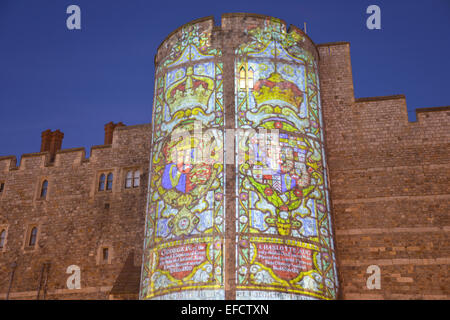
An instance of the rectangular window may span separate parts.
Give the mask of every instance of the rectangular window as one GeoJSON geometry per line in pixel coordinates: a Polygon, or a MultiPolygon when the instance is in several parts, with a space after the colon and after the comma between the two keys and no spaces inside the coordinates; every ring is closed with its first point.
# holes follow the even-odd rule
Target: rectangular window
{"type": "Polygon", "coordinates": [[[106,261],[104,262],[108,261],[109,253],[109,249],[107,248],[103,248],[103,261],[106,261]]]}
{"type": "Polygon", "coordinates": [[[132,188],[136,188],[140,186],[140,170],[131,170],[127,172],[125,178],[125,188],[127,189],[132,188]]]}
{"type": "Polygon", "coordinates": [[[4,182],[0,182],[0,194],[3,192],[5,183],[4,182]]]}
{"type": "Polygon", "coordinates": [[[126,174],[125,184],[125,188],[131,188],[133,183],[133,173],[132,171],[128,171],[127,176],[126,174]]]}
{"type": "Polygon", "coordinates": [[[139,187],[140,183],[140,171],[138,170],[134,172],[134,182],[133,186],[135,187],[139,187]]]}
{"type": "Polygon", "coordinates": [[[31,231],[29,239],[28,245],[31,247],[35,246],[37,237],[37,233],[38,231],[37,227],[33,227],[31,230],[31,231]]]}
{"type": "Polygon", "coordinates": [[[110,243],[103,243],[97,248],[96,252],[96,264],[99,265],[104,265],[111,264],[112,259],[114,254],[112,244],[110,243]]]}
{"type": "Polygon", "coordinates": [[[0,227],[0,251],[4,249],[5,248],[7,232],[6,228],[4,228],[0,227]]]}

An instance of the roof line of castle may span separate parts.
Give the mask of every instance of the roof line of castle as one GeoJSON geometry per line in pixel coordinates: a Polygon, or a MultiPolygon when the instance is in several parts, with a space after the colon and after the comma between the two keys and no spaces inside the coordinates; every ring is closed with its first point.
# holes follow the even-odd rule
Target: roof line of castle
{"type": "MultiPolygon", "coordinates": [[[[371,102],[378,101],[394,100],[398,99],[405,100],[405,106],[406,104],[406,96],[403,94],[398,94],[396,95],[383,96],[367,97],[359,98],[355,98],[355,103],[371,102]]],[[[417,116],[419,113],[440,112],[450,111],[450,106],[439,106],[437,107],[433,107],[417,108],[414,110],[416,114],[416,119],[415,121],[409,121],[409,118],[408,121],[410,123],[418,123],[419,121],[418,117],[417,116]]],[[[407,106],[406,110],[408,114],[407,106]]]]}
{"type": "Polygon", "coordinates": [[[403,94],[396,94],[398,95],[381,96],[365,97],[359,98],[355,98],[355,102],[363,102],[376,101],[387,100],[402,99],[406,99],[405,95],[403,94]]]}
{"type": "Polygon", "coordinates": [[[417,113],[431,112],[435,112],[450,111],[450,106],[438,106],[438,107],[420,108],[416,108],[415,111],[417,113]]]}
{"type": "MultiPolygon", "coordinates": [[[[44,166],[47,167],[54,166],[54,162],[50,161],[50,151],[40,152],[26,153],[21,155],[19,165],[17,165],[17,155],[12,155],[0,156],[0,161],[10,160],[9,170],[18,170],[22,165],[24,158],[39,157],[45,157],[44,166]]],[[[94,145],[90,147],[90,157],[86,158],[86,147],[79,147],[56,150],[55,155],[61,154],[74,153],[81,153],[81,162],[89,162],[94,150],[105,149],[113,148],[111,144],[104,144],[100,145],[94,145]]],[[[151,123],[140,124],[120,127],[115,128],[115,130],[120,130],[120,131],[138,128],[141,127],[146,127],[151,125],[151,123]]]]}
{"type": "Polygon", "coordinates": [[[340,41],[336,42],[330,42],[318,44],[316,44],[316,47],[333,46],[336,45],[350,45],[350,42],[346,41],[340,41]]]}

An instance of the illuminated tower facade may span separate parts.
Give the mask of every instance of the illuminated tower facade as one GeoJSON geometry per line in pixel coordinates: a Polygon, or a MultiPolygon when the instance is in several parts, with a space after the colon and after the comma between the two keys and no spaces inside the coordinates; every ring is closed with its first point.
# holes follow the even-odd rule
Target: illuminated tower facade
{"type": "Polygon", "coordinates": [[[266,16],[247,14],[224,14],[219,28],[212,18],[199,19],[177,29],[160,45],[155,60],[156,72],[152,124],[153,128],[144,253],[140,294],[142,299],[336,299],[338,287],[325,153],[316,45],[301,30],[293,26],[288,29],[283,21],[266,16]]]}

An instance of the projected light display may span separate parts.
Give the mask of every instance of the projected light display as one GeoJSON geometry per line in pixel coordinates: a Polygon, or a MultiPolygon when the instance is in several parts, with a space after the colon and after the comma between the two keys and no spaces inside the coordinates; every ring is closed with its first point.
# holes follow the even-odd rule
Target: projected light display
{"type": "Polygon", "coordinates": [[[284,24],[275,19],[267,19],[264,28],[258,27],[246,30],[252,39],[238,48],[235,68],[236,122],[239,128],[259,128],[252,134],[239,136],[236,179],[238,200],[236,208],[237,238],[237,255],[236,267],[238,276],[237,299],[267,298],[278,299],[336,298],[337,283],[326,175],[326,163],[324,157],[322,126],[317,65],[313,55],[298,45],[304,41],[304,36],[295,30],[287,34],[284,24]]]}
{"type": "Polygon", "coordinates": [[[186,25],[165,41],[156,68],[152,124],[153,128],[146,230],[141,286],[141,299],[225,299],[225,296],[237,299],[335,299],[338,285],[332,231],[323,131],[317,63],[310,40],[300,31],[293,29],[288,32],[280,20],[268,18],[243,26],[246,41],[232,44],[228,41],[212,43],[213,22],[209,20],[186,25]],[[233,47],[232,51],[220,49],[220,45],[233,47]],[[235,75],[222,74],[224,70],[235,75]],[[228,104],[224,110],[224,98],[228,104]]]}
{"type": "Polygon", "coordinates": [[[223,193],[224,165],[220,161],[223,119],[222,74],[222,64],[213,60],[221,52],[210,48],[208,30],[203,30],[199,24],[183,28],[177,43],[172,46],[169,56],[157,68],[153,118],[153,146],[150,166],[151,170],[144,259],[142,274],[141,297],[145,299],[157,298],[172,299],[224,299],[223,286],[223,193]],[[212,147],[209,142],[195,136],[196,124],[203,131],[214,128],[215,142],[212,147]],[[208,143],[209,157],[204,161],[195,157],[206,148],[208,143]]]}

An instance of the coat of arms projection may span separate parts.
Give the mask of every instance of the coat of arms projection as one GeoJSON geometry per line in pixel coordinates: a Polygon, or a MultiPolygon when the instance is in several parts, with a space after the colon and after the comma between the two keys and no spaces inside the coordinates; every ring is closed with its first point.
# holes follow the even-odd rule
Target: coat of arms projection
{"type": "Polygon", "coordinates": [[[210,40],[211,25],[199,23],[183,27],[180,32],[180,36],[170,38],[165,44],[169,53],[157,66],[155,80],[155,93],[153,111],[153,138],[150,166],[150,175],[149,197],[146,222],[145,248],[141,287],[141,299],[224,299],[223,250],[224,214],[223,117],[223,103],[222,64],[219,60],[221,55],[221,51],[211,47],[210,40]]]}
{"type": "Polygon", "coordinates": [[[305,36],[295,30],[287,33],[284,24],[275,19],[267,19],[264,28],[254,27],[246,30],[251,40],[237,48],[235,69],[236,125],[239,130],[236,179],[237,193],[236,208],[237,248],[237,285],[236,299],[336,299],[337,283],[325,159],[317,64],[313,54],[304,48],[305,36]]]}

